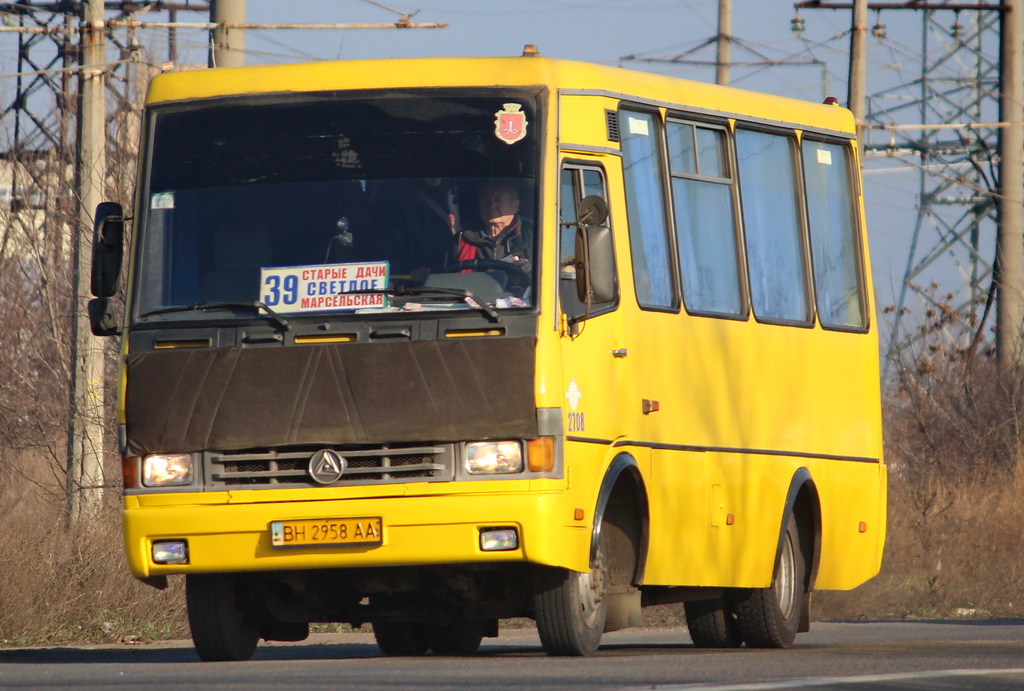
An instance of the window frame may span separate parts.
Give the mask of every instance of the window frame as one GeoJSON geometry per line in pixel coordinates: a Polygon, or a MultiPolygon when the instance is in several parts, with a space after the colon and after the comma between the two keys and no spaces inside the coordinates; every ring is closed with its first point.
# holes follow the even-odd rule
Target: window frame
{"type": "Polygon", "coordinates": [[[809,233],[802,162],[801,131],[797,129],[767,126],[747,121],[737,120],[732,128],[740,217],[747,274],[746,278],[749,291],[750,311],[757,323],[813,329],[818,322],[811,262],[809,233]],[[789,154],[792,166],[795,219],[797,226],[797,234],[800,245],[799,252],[800,261],[803,268],[803,287],[806,300],[806,318],[802,320],[760,316],[755,306],[753,280],[750,273],[752,265],[750,258],[746,216],[743,204],[743,182],[740,169],[738,135],[741,130],[781,137],[789,142],[789,154]]]}
{"type": "MultiPolygon", "coordinates": [[[[752,312],[746,249],[739,186],[738,163],[736,159],[734,132],[728,121],[701,118],[683,111],[668,111],[663,125],[668,195],[667,212],[669,216],[674,256],[675,270],[678,276],[680,301],[687,315],[738,321],[748,321],[752,312]],[[674,190],[672,184],[674,178],[693,180],[728,186],[731,209],[733,216],[733,229],[737,286],[739,292],[740,310],[736,313],[711,311],[692,308],[687,304],[683,278],[683,267],[679,252],[678,232],[676,224],[674,190]],[[695,149],[696,173],[673,173],[669,154],[668,125],[673,122],[697,128],[701,127],[722,132],[723,152],[722,163],[729,175],[725,177],[704,175],[700,173],[700,149],[695,149]]],[[[697,138],[695,134],[693,143],[697,146],[697,138]]]]}
{"type": "MultiPolygon", "coordinates": [[[[630,266],[632,275],[633,295],[637,306],[641,311],[679,314],[682,308],[681,286],[672,214],[669,202],[672,198],[670,188],[664,113],[662,109],[627,101],[620,101],[617,112],[617,116],[620,126],[620,131],[625,131],[622,125],[624,112],[652,117],[655,132],[649,133],[655,143],[657,160],[659,168],[656,172],[661,189],[662,213],[668,260],[671,305],[648,305],[641,302],[637,287],[636,264],[634,260],[633,227],[629,224],[629,236],[630,266]]],[[[627,225],[630,220],[630,208],[623,142],[626,135],[622,134],[620,141],[620,149],[623,172],[624,196],[627,225]]]]}
{"type": "MultiPolygon", "coordinates": [[[[556,314],[565,314],[571,323],[580,323],[601,315],[616,311],[621,304],[621,285],[619,271],[620,258],[615,244],[612,206],[609,200],[608,175],[603,165],[597,161],[568,157],[563,157],[558,166],[558,195],[557,220],[558,230],[556,243],[555,282],[557,288],[555,292],[556,314]],[[571,171],[578,186],[574,186],[574,191],[584,192],[583,171],[595,171],[600,175],[604,198],[609,204],[609,215],[604,224],[612,231],[613,253],[615,257],[615,280],[616,286],[615,297],[611,302],[601,305],[595,305],[584,320],[584,314],[574,315],[567,311],[562,302],[562,288],[561,273],[563,224],[561,214],[564,203],[562,181],[562,175],[567,171],[571,171]]],[[[574,201],[574,208],[581,201],[582,197],[574,201]]]]}
{"type": "Polygon", "coordinates": [[[800,137],[800,150],[801,180],[804,186],[804,212],[806,216],[809,256],[812,274],[810,278],[814,292],[816,320],[823,330],[850,333],[867,333],[871,330],[872,322],[867,289],[867,267],[863,228],[864,221],[861,210],[862,191],[856,167],[856,152],[850,140],[830,137],[823,134],[803,132],[800,137]],[[810,198],[806,190],[806,172],[803,168],[803,145],[805,141],[816,142],[836,146],[846,151],[846,171],[850,185],[851,228],[853,232],[853,248],[862,326],[851,326],[824,323],[818,311],[817,286],[814,273],[815,269],[813,246],[810,223],[810,198]]]}

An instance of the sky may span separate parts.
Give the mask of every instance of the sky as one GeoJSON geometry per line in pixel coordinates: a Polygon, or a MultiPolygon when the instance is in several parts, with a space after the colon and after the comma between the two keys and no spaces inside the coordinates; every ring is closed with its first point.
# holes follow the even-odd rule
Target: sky
{"type": "MultiPolygon", "coordinates": [[[[246,0],[247,20],[256,23],[390,23],[408,13],[414,22],[445,22],[444,29],[250,30],[246,33],[246,63],[267,64],[314,60],[458,56],[519,56],[525,43],[535,44],[542,55],[652,71],[708,82],[715,80],[714,66],[691,63],[713,61],[720,0],[419,0],[413,3],[390,0],[246,0]],[[680,55],[683,61],[664,62],[680,55]]],[[[777,0],[732,0],[733,86],[821,102],[825,96],[835,96],[845,105],[847,88],[850,10],[804,9],[801,13],[806,29],[793,33],[794,3],[777,0]]],[[[920,183],[915,159],[867,156],[864,165],[864,191],[878,306],[893,305],[910,251],[920,183]]],[[[869,26],[885,23],[885,37],[868,37],[868,93],[884,90],[918,77],[923,16],[920,12],[903,11],[869,16],[869,26]]],[[[197,30],[178,30],[179,62],[205,64],[208,34],[197,30]]],[[[955,290],[961,280],[950,261],[937,262],[929,279],[955,290]]],[[[154,29],[138,33],[145,51],[166,56],[166,32],[154,29]]],[[[0,35],[0,71],[6,75],[14,71],[11,33],[0,35]]],[[[206,21],[205,13],[180,12],[178,21],[206,21]]],[[[162,13],[151,12],[140,20],[166,20],[162,13]]],[[[942,12],[939,20],[954,22],[953,12],[942,12]]],[[[931,236],[921,240],[926,245],[934,244],[931,236]]]]}

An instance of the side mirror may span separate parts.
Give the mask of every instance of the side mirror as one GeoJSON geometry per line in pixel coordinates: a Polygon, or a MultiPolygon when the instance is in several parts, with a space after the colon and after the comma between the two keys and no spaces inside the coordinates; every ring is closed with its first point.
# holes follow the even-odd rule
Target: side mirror
{"type": "Polygon", "coordinates": [[[101,297],[90,300],[87,305],[89,320],[92,333],[97,336],[110,336],[117,335],[119,332],[116,316],[113,310],[113,306],[109,297],[101,297]]]}
{"type": "Polygon", "coordinates": [[[102,202],[96,208],[93,236],[91,291],[98,298],[109,298],[116,293],[123,259],[124,213],[121,205],[113,202],[102,202]]]}
{"type": "Polygon", "coordinates": [[[582,225],[604,225],[609,215],[609,208],[607,203],[600,195],[589,195],[581,200],[577,210],[577,214],[578,222],[582,225]]]}
{"type": "Polygon", "coordinates": [[[606,226],[587,225],[578,227],[575,246],[576,266],[576,286],[579,300],[585,304],[605,304],[613,301],[616,295],[614,250],[611,229],[606,226]]]}

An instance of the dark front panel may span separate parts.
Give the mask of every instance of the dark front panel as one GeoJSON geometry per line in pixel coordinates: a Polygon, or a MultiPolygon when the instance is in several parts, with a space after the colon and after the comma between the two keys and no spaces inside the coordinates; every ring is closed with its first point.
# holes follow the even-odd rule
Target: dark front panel
{"type": "Polygon", "coordinates": [[[265,448],[298,445],[432,441],[441,442],[469,439],[530,438],[537,436],[534,390],[535,342],[533,337],[499,339],[428,341],[251,348],[229,347],[204,350],[146,352],[128,355],[126,405],[128,454],[265,448]]]}

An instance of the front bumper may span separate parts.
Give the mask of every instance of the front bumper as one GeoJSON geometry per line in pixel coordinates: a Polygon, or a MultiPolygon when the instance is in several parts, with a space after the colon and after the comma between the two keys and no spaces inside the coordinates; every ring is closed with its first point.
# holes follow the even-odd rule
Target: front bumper
{"type": "Polygon", "coordinates": [[[126,496],[123,517],[125,547],[131,572],[140,578],[182,573],[293,570],[438,564],[525,561],[585,571],[588,567],[592,514],[586,510],[584,520],[576,520],[573,501],[562,491],[545,492],[496,492],[311,500],[231,502],[231,493],[178,494],[173,497],[126,496]],[[270,522],[283,520],[364,517],[382,517],[382,544],[375,546],[323,546],[276,548],[271,545],[270,522]],[[519,531],[519,548],[511,551],[485,552],[479,548],[481,528],[514,527],[519,531]],[[188,565],[158,565],[151,560],[153,541],[187,539],[190,559],[188,565]]]}

